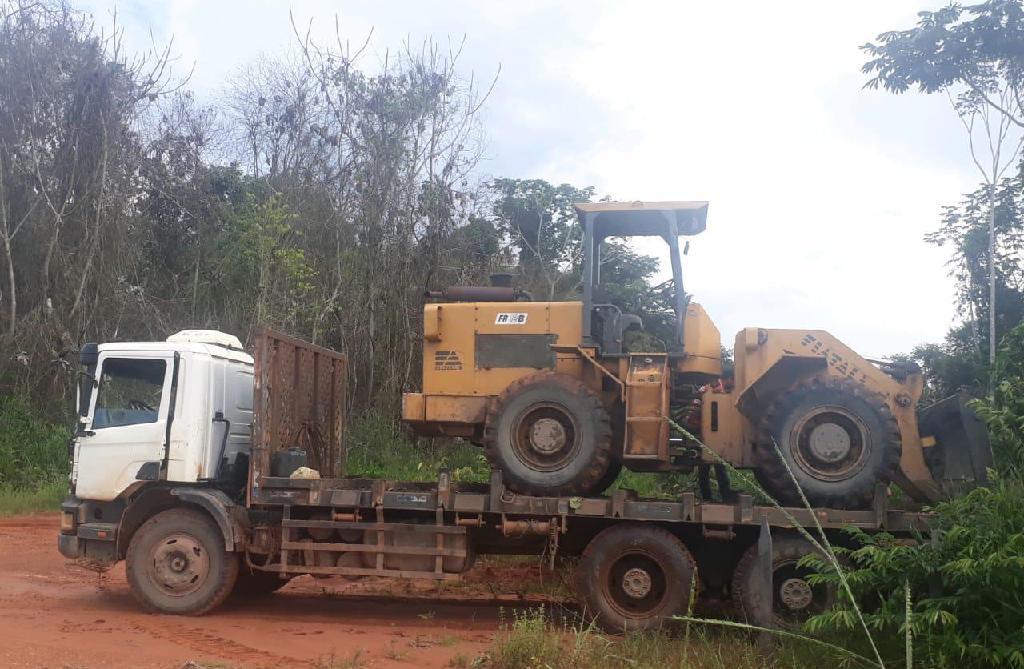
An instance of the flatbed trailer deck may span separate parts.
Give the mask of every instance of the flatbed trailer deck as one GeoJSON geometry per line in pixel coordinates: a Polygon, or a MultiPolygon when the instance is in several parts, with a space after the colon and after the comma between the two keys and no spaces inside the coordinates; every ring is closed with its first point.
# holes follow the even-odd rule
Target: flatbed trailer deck
{"type": "MultiPolygon", "coordinates": [[[[817,535],[819,526],[835,543],[847,542],[842,530],[852,527],[909,537],[926,533],[928,514],[889,507],[884,486],[877,491],[875,506],[869,510],[786,508],[757,504],[751,494],[733,493],[728,502],[702,500],[695,492],[683,492],[677,500],[642,498],[628,489],[597,497],[540,497],[515,494],[503,485],[500,472],[493,471],[490,483],[453,483],[444,471],[437,482],[410,482],[354,478],[309,480],[265,476],[252,492],[253,516],[264,514],[265,525],[253,524],[251,549],[275,555],[252,567],[287,578],[302,574],[456,580],[471,567],[475,554],[547,555],[553,567],[555,556],[582,556],[606,534],[634,534],[642,539],[652,532],[665,532],[678,541],[675,550],[686,555],[680,564],[689,565],[690,582],[666,584],[665,588],[732,595],[745,618],[769,625],[786,624],[788,611],[777,581],[783,571],[791,585],[787,595],[793,600],[792,587],[805,588],[805,597],[796,596],[796,605],[811,606],[813,590],[804,578],[795,576],[793,560],[780,564],[773,556],[773,541],[802,542],[793,523],[817,535]]],[[[636,567],[608,582],[578,574],[576,581],[581,606],[608,629],[641,628],[664,624],[677,609],[615,607],[615,591],[630,604],[628,573],[639,579],[634,595],[650,588],[659,567],[666,581],[671,565],[636,567]]]]}

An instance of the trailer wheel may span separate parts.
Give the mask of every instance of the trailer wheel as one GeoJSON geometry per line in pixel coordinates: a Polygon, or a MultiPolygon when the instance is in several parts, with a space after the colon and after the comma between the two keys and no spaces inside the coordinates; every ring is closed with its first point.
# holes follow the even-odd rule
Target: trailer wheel
{"type": "Polygon", "coordinates": [[[576,570],[576,588],[585,616],[596,618],[597,623],[608,632],[617,633],[661,628],[674,616],[686,613],[696,573],[696,566],[688,550],[680,540],[665,529],[636,525],[617,525],[604,530],[592,539],[584,551],[576,570]]]}
{"type": "Polygon", "coordinates": [[[137,600],[149,610],[162,613],[201,615],[223,602],[231,592],[237,579],[239,567],[237,556],[227,552],[219,529],[209,517],[195,510],[178,508],[161,512],[144,523],[132,538],[126,555],[126,572],[131,591],[137,600]]]}
{"type": "Polygon", "coordinates": [[[787,469],[786,465],[811,504],[841,508],[862,508],[870,504],[876,483],[890,481],[898,468],[901,454],[901,440],[898,425],[883,397],[852,381],[814,378],[799,384],[781,394],[762,416],[755,457],[756,463],[755,474],[768,491],[785,505],[803,505],[787,469]],[[783,463],[775,449],[776,442],[786,463],[783,463]]]}
{"type": "MultiPolygon", "coordinates": [[[[773,537],[772,545],[771,626],[777,629],[799,629],[809,617],[828,611],[835,604],[835,590],[831,586],[823,584],[812,585],[807,579],[815,571],[798,566],[799,559],[816,551],[809,542],[798,536],[773,537]]],[[[759,576],[758,569],[758,546],[756,542],[742,557],[734,571],[731,589],[735,607],[741,618],[755,624],[762,624],[768,621],[758,621],[754,619],[758,604],[754,598],[757,591],[756,580],[759,576]]]]}
{"type": "Polygon", "coordinates": [[[599,492],[613,456],[610,419],[599,397],[580,381],[565,375],[543,372],[520,379],[513,383],[497,398],[488,414],[484,436],[486,456],[492,464],[502,471],[505,483],[514,491],[525,494],[545,496],[584,495],[599,492]]]}

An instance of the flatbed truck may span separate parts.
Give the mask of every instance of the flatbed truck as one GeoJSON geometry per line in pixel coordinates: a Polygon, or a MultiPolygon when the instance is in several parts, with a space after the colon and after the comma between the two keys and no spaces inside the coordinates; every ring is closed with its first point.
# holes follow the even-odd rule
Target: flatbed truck
{"type": "Polygon", "coordinates": [[[890,508],[882,485],[870,510],[760,506],[751,495],[731,492],[716,501],[691,490],[673,499],[645,499],[626,489],[591,497],[547,497],[518,494],[507,488],[496,470],[488,483],[455,482],[446,471],[431,483],[343,477],[346,359],[333,351],[266,330],[257,338],[252,357],[235,337],[212,331],[183,331],[163,342],[101,344],[82,347],[78,429],[71,443],[70,497],[63,503],[58,548],[66,558],[103,570],[124,559],[131,592],[143,607],[158,612],[198,615],[211,611],[234,593],[271,593],[298,575],[413,578],[447,581],[460,578],[482,553],[578,557],[574,582],[583,615],[613,632],[657,628],[689,610],[695,592],[731,594],[740,617],[771,625],[790,625],[830,606],[833,593],[811,582],[797,562],[813,549],[792,526],[820,527],[840,543],[844,526],[907,535],[928,530],[926,513],[890,508]]]}

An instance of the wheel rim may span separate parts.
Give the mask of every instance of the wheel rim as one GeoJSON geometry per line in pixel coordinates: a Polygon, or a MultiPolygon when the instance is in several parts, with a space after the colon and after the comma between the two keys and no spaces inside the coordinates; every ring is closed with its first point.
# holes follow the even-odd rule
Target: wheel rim
{"type": "Polygon", "coordinates": [[[580,434],[576,421],[566,407],[557,403],[542,403],[532,405],[517,415],[513,422],[511,433],[513,450],[518,459],[533,470],[540,471],[555,471],[563,468],[576,457],[580,447],[580,434]]]}
{"type": "Polygon", "coordinates": [[[798,567],[798,560],[788,560],[775,565],[773,573],[773,611],[775,615],[788,623],[802,623],[813,615],[825,612],[831,606],[831,596],[828,586],[822,584],[812,585],[807,578],[815,572],[809,569],[798,567]]]}
{"type": "Polygon", "coordinates": [[[844,408],[835,406],[823,406],[813,410],[801,418],[793,427],[790,440],[791,450],[799,467],[816,479],[828,481],[836,481],[851,478],[864,467],[869,444],[868,431],[862,420],[844,408]]]}
{"type": "Polygon", "coordinates": [[[185,597],[192,594],[201,588],[210,574],[210,557],[203,544],[193,536],[183,533],[176,533],[166,537],[154,546],[151,555],[149,574],[151,581],[159,587],[164,594],[174,597],[185,597]]]}
{"type": "Polygon", "coordinates": [[[620,556],[611,566],[602,582],[604,598],[623,617],[635,619],[649,618],[662,607],[667,591],[667,578],[661,564],[648,553],[641,551],[631,551],[620,556]]]}

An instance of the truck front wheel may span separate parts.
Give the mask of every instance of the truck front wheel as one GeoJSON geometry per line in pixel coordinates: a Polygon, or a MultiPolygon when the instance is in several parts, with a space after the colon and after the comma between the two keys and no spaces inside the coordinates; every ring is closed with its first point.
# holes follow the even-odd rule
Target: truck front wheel
{"type": "Polygon", "coordinates": [[[127,578],[133,595],[143,606],[152,611],[175,614],[200,615],[222,603],[231,592],[238,576],[238,558],[226,551],[221,533],[212,520],[199,511],[178,508],[161,512],[150,519],[140,527],[130,542],[126,559],[127,578]]]}

